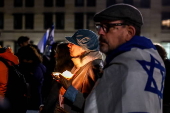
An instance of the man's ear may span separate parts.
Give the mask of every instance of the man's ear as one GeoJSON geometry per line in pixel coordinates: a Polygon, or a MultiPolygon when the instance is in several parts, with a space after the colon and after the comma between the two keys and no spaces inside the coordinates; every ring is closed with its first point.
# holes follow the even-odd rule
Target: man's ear
{"type": "Polygon", "coordinates": [[[134,27],[130,25],[128,26],[127,27],[128,34],[127,35],[126,41],[128,41],[135,35],[136,31],[134,27]]]}

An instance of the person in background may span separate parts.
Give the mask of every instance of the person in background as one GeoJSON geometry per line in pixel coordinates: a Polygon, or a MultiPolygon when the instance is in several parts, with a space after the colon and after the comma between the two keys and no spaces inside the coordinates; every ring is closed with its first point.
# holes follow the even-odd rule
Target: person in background
{"type": "Polygon", "coordinates": [[[27,36],[20,36],[17,41],[18,44],[20,48],[19,49],[18,50],[16,55],[19,54],[20,49],[21,48],[28,45],[32,45],[36,50],[37,48],[38,53],[40,53],[40,50],[39,50],[37,45],[33,44],[33,42],[29,40],[31,39],[27,36]]]}
{"type": "Polygon", "coordinates": [[[26,90],[22,83],[24,83],[23,75],[19,74],[19,71],[17,71],[17,67],[19,63],[19,60],[17,56],[13,53],[11,48],[2,48],[0,45],[0,113],[11,113],[15,112],[18,113],[26,113],[26,103],[25,90],[26,90]]]}
{"type": "Polygon", "coordinates": [[[54,71],[57,72],[63,73],[63,72],[67,70],[70,71],[72,70],[70,69],[72,69],[74,65],[72,60],[71,59],[70,53],[68,45],[68,43],[63,43],[65,42],[58,44],[55,50],[56,65],[55,66],[54,71]]]}
{"type": "MultiPolygon", "coordinates": [[[[71,59],[70,52],[69,53],[68,43],[63,43],[65,42],[61,43],[56,46],[55,53],[56,64],[55,67],[54,72],[57,72],[62,73],[67,70],[70,71],[72,70],[70,69],[72,69],[74,65],[71,59]]],[[[52,87],[48,96],[43,103],[44,104],[40,106],[40,113],[57,113],[56,109],[59,102],[59,90],[61,87],[61,86],[58,82],[57,83],[55,79],[53,79],[52,86],[52,87]]]]}
{"type": "Polygon", "coordinates": [[[17,42],[19,46],[19,47],[23,47],[29,45],[30,43],[30,38],[26,36],[20,36],[17,41],[17,42]]]}
{"type": "Polygon", "coordinates": [[[170,93],[170,89],[169,91],[170,87],[170,69],[169,71],[170,67],[170,61],[167,57],[167,53],[163,46],[158,43],[156,43],[154,44],[159,54],[164,62],[166,70],[166,74],[164,87],[163,96],[163,113],[170,113],[170,95],[169,97],[170,93]]]}
{"type": "Polygon", "coordinates": [[[68,80],[70,84],[69,83],[68,87],[63,84],[61,79],[59,78],[63,78],[61,74],[60,77],[56,77],[63,86],[64,87],[61,87],[59,96],[60,108],[56,109],[59,111],[72,113],[76,113],[83,112],[83,109],[84,103],[79,104],[81,103],[79,101],[83,102],[82,101],[82,99],[84,100],[89,94],[91,91],[95,83],[100,76],[100,72],[103,67],[103,62],[102,58],[103,58],[101,53],[99,50],[98,40],[98,36],[92,31],[87,29],[78,29],[80,30],[76,31],[72,37],[66,37],[67,41],[69,41],[68,47],[69,47],[71,57],[74,64],[74,66],[71,71],[71,73],[74,75],[68,80]],[[71,99],[67,98],[67,94],[68,96],[70,94],[75,94],[74,99],[71,99]],[[77,93],[72,92],[74,89],[76,92],[77,93]]]}
{"type": "Polygon", "coordinates": [[[27,109],[28,109],[27,113],[34,111],[37,112],[39,111],[39,107],[42,103],[42,88],[44,80],[44,75],[46,72],[46,68],[42,63],[42,57],[36,49],[32,46],[30,45],[26,45],[28,46],[23,47],[20,49],[20,53],[18,57],[19,57],[20,65],[20,69],[25,76],[26,78],[27,83],[29,84],[30,92],[30,97],[28,98],[28,102],[27,109]]]}
{"type": "Polygon", "coordinates": [[[43,96],[43,101],[46,100],[46,99],[50,92],[51,86],[52,88],[53,77],[51,75],[52,72],[54,72],[54,70],[56,63],[55,52],[56,48],[59,43],[60,42],[54,42],[51,47],[51,50],[50,55],[43,55],[43,64],[45,65],[46,69],[46,73],[44,77],[43,90],[42,88],[43,96]]]}

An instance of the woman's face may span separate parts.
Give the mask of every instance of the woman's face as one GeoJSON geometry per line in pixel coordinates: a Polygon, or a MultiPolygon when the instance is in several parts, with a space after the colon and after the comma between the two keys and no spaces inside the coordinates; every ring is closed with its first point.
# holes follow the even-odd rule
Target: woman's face
{"type": "Polygon", "coordinates": [[[85,51],[82,47],[79,46],[71,43],[68,44],[68,45],[70,53],[70,56],[73,57],[77,57],[82,55],[85,51]]]}

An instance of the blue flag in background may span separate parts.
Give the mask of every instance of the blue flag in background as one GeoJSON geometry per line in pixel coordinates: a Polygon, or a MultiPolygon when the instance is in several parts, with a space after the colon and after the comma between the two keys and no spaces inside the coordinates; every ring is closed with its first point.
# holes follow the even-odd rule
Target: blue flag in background
{"type": "Polygon", "coordinates": [[[54,41],[54,25],[52,25],[51,29],[50,29],[47,41],[47,44],[45,45],[52,45],[54,41]]]}
{"type": "Polygon", "coordinates": [[[45,32],[47,33],[44,33],[43,37],[41,39],[38,44],[38,47],[41,53],[45,53],[44,52],[46,45],[47,40],[49,33],[49,29],[45,32]]]}
{"type": "Polygon", "coordinates": [[[54,25],[52,25],[52,26],[49,30],[48,28],[46,32],[38,44],[38,48],[41,50],[39,51],[45,55],[50,55],[51,49],[51,47],[54,42],[54,25]]]}

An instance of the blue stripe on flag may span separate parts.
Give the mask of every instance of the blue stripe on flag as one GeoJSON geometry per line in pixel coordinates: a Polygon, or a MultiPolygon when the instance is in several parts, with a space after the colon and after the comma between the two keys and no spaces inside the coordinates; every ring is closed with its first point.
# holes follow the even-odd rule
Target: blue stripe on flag
{"type": "Polygon", "coordinates": [[[48,37],[45,45],[45,49],[43,54],[49,56],[51,52],[52,45],[54,42],[54,25],[52,25],[52,27],[50,29],[48,37]]]}
{"type": "Polygon", "coordinates": [[[38,44],[38,47],[41,53],[44,53],[45,47],[49,33],[49,31],[48,29],[41,39],[38,44]]]}

